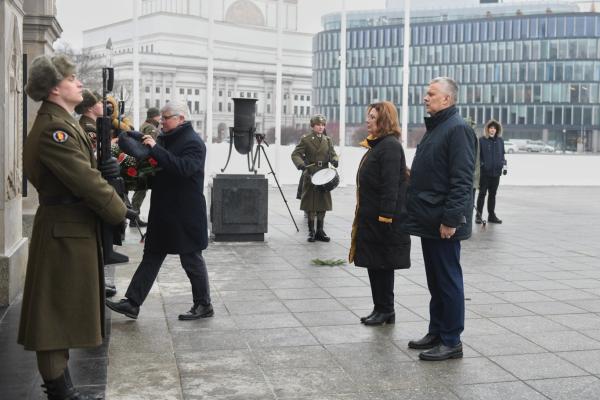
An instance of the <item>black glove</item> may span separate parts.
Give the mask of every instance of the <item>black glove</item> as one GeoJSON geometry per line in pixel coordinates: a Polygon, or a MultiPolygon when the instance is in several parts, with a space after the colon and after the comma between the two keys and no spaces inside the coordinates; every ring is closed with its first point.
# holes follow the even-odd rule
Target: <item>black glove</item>
{"type": "Polygon", "coordinates": [[[126,218],[132,221],[137,220],[139,216],[139,213],[133,209],[127,207],[126,218]]]}
{"type": "Polygon", "coordinates": [[[142,139],[144,135],[142,132],[136,131],[132,130],[134,131],[127,131],[127,135],[138,141],[142,141],[142,139]]]}
{"type": "Polygon", "coordinates": [[[105,161],[100,162],[98,168],[101,172],[102,176],[105,178],[114,177],[118,177],[120,174],[120,168],[116,158],[112,157],[105,161]]]}
{"type": "Polygon", "coordinates": [[[302,170],[302,171],[306,169],[307,167],[305,163],[302,164],[297,167],[299,169],[297,170],[302,170]]]}
{"type": "Polygon", "coordinates": [[[335,168],[339,167],[338,166],[338,161],[336,160],[332,160],[334,161],[331,161],[332,166],[335,168]]]}
{"type": "Polygon", "coordinates": [[[150,157],[150,148],[144,145],[141,141],[141,136],[144,136],[139,132],[133,131],[126,132],[128,133],[122,132],[119,135],[118,144],[122,151],[131,156],[141,161],[145,160],[150,157]]]}

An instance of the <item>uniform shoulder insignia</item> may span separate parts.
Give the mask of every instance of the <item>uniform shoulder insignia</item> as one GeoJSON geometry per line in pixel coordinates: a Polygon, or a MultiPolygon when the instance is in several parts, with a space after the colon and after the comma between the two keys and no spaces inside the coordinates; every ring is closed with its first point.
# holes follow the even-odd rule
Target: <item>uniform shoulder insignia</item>
{"type": "Polygon", "coordinates": [[[62,143],[66,142],[69,137],[69,135],[65,132],[60,130],[56,130],[52,135],[54,141],[58,143],[62,143]]]}

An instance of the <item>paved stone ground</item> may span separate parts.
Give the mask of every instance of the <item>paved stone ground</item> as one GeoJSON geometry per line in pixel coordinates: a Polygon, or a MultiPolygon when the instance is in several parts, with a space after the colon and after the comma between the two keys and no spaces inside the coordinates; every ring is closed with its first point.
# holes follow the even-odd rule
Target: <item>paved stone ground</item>
{"type": "MultiPolygon", "coordinates": [[[[418,352],[407,349],[407,340],[422,336],[428,328],[428,297],[419,240],[413,238],[412,269],[396,272],[396,325],[366,328],[357,319],[371,311],[372,305],[366,270],[349,265],[333,267],[311,265],[312,258],[346,258],[355,199],[353,186],[334,190],[334,211],[326,215],[326,232],[334,239],[330,244],[305,242],[305,222],[295,199],[295,187],[287,186],[283,189],[302,232],[296,233],[278,191],[271,189],[269,201],[269,231],[266,243],[241,244],[211,243],[206,253],[216,317],[192,322],[177,321],[177,315],[191,307],[191,289],[177,257],[169,257],[137,321],[112,313],[112,331],[108,349],[107,400],[166,399],[289,399],[306,400],[409,399],[413,400],[458,399],[600,399],[600,188],[558,187],[500,187],[497,211],[505,224],[474,228],[473,239],[463,242],[462,259],[466,291],[467,317],[464,335],[465,359],[433,363],[418,361],[418,352]]],[[[122,295],[143,250],[132,230],[125,248],[132,262],[115,268],[115,281],[122,295]]]]}

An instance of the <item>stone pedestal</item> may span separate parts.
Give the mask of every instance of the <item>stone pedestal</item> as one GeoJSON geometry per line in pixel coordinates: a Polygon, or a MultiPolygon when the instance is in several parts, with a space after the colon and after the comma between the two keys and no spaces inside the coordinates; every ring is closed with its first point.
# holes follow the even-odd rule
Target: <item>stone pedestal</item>
{"type": "Polygon", "coordinates": [[[209,200],[210,220],[212,226],[211,233],[215,241],[231,241],[235,242],[254,241],[264,241],[264,235],[268,230],[268,180],[262,175],[251,175],[219,174],[214,177],[212,182],[209,186],[210,190],[209,200]]]}

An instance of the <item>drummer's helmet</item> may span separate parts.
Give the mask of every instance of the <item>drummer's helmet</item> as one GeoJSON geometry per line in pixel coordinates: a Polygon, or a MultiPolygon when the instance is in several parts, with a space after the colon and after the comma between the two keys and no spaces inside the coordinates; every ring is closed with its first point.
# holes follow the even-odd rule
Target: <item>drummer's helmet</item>
{"type": "Polygon", "coordinates": [[[315,114],[317,115],[312,116],[310,120],[310,126],[312,127],[318,124],[326,124],[326,118],[324,115],[320,114],[315,114]]]}

